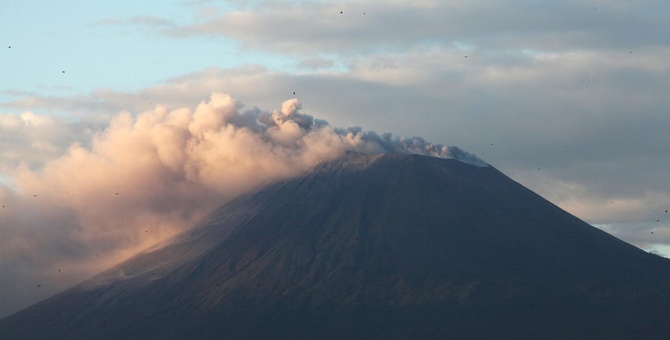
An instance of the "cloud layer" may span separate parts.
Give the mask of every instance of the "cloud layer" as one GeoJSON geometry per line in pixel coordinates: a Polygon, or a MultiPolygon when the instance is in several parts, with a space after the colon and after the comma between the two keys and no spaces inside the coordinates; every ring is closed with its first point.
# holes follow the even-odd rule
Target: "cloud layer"
{"type": "MultiPolygon", "coordinates": [[[[4,185],[0,190],[2,224],[0,269],[3,273],[0,283],[4,295],[32,302],[44,292],[53,292],[119,261],[186,228],[218,205],[267,181],[297,174],[319,163],[339,157],[348,151],[367,153],[412,153],[454,158],[477,165],[486,166],[480,159],[457,148],[431,144],[418,137],[402,139],[387,133],[380,135],[357,128],[334,128],[325,121],[300,112],[301,105],[296,98],[285,101],[280,110],[269,112],[255,108],[243,111],[241,104],[226,94],[214,93],[194,109],[159,106],[135,115],[125,111],[113,116],[105,129],[92,133],[90,142],[73,142],[63,153],[34,166],[23,162],[11,171],[13,189],[4,185]]],[[[50,120],[27,113],[17,116],[4,115],[6,131],[30,126],[28,136],[38,133],[41,122],[50,120]]],[[[21,304],[17,301],[1,301],[5,313],[21,304]]],[[[65,128],[50,126],[59,132],[65,128]]],[[[48,151],[57,152],[55,146],[48,151]]],[[[32,146],[40,151],[40,145],[32,146]]]]}
{"type": "Polygon", "coordinates": [[[661,1],[647,0],[634,3],[615,0],[587,3],[580,1],[563,1],[559,3],[539,3],[535,1],[507,1],[478,0],[474,1],[394,1],[374,2],[346,1],[285,1],[280,3],[264,1],[254,6],[240,6],[235,10],[217,11],[213,5],[199,12],[191,23],[178,25],[153,24],[141,17],[134,20],[135,24],[154,28],[172,36],[220,36],[234,39],[253,47],[285,52],[302,53],[316,51],[324,53],[351,54],[370,51],[406,49],[430,43],[445,47],[468,46],[484,46],[488,49],[506,50],[527,49],[546,51],[561,51],[567,49],[610,49],[665,45],[670,41],[662,33],[666,25],[667,10],[661,1]]]}

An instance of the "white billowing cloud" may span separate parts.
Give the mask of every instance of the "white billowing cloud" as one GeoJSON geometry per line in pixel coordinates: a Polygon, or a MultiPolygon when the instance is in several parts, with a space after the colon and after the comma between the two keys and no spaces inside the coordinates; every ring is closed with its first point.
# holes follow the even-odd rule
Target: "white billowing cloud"
{"type": "Polygon", "coordinates": [[[91,134],[91,129],[87,123],[68,123],[64,119],[53,116],[38,115],[30,111],[25,111],[19,114],[0,113],[0,176],[22,163],[32,166],[41,166],[44,160],[52,158],[62,153],[75,138],[89,138],[91,134]]]}
{"type": "MultiPolygon", "coordinates": [[[[271,112],[254,109],[242,111],[242,104],[226,94],[215,93],[192,109],[186,107],[170,109],[160,105],[136,115],[124,110],[112,117],[107,128],[96,131],[88,141],[73,143],[60,154],[43,161],[40,166],[18,165],[10,173],[14,188],[0,187],[1,215],[2,220],[0,269],[4,273],[0,283],[4,295],[26,299],[25,303],[1,300],[0,314],[41,298],[119,261],[186,228],[218,205],[267,181],[296,174],[322,162],[336,158],[348,151],[371,153],[387,152],[424,154],[439,157],[450,157],[481,166],[487,166],[481,160],[457,148],[431,144],[418,137],[402,139],[387,133],[380,135],[357,128],[336,129],[324,121],[300,112],[301,104],[296,98],[285,101],[280,110],[271,112]]],[[[57,128],[51,118],[26,113],[19,116],[3,116],[2,127],[15,130],[21,127],[46,125],[57,128]]]]}

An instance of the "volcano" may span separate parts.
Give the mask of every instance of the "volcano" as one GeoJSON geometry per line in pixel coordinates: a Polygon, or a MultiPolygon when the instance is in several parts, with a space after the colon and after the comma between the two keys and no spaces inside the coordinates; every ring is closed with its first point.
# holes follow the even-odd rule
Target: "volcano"
{"type": "Polygon", "coordinates": [[[211,339],[300,339],[412,338],[419,339],[474,338],[668,338],[670,334],[670,262],[624,242],[572,216],[490,166],[416,155],[350,155],[318,166],[305,174],[269,184],[221,207],[186,232],[40,303],[0,320],[0,336],[4,339],[88,338],[139,339],[158,338],[211,339]]]}

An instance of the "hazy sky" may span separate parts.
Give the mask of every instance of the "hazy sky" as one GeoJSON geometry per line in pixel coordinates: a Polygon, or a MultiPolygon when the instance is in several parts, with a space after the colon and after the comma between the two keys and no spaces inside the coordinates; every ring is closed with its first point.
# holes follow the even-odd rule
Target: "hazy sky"
{"type": "MultiPolygon", "coordinates": [[[[661,0],[525,1],[458,0],[318,1],[140,1],[26,0],[3,5],[0,18],[0,218],[0,316],[44,298],[191,224],[214,206],[263,181],[294,173],[347,149],[372,150],[385,131],[404,137],[418,136],[440,145],[455,145],[474,154],[571,213],[646,250],[670,254],[670,61],[670,3],[661,0]]],[[[422,138],[404,145],[426,148],[422,138]]]]}

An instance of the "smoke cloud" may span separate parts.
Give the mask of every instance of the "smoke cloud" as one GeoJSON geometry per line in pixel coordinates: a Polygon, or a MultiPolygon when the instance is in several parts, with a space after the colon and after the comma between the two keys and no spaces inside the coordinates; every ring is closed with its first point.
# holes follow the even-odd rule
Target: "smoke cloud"
{"type": "Polygon", "coordinates": [[[325,161],[334,159],[349,151],[365,153],[410,153],[457,159],[480,166],[487,165],[474,156],[457,148],[432,144],[418,137],[402,139],[389,133],[379,134],[356,127],[344,129],[332,127],[325,121],[300,112],[301,106],[297,99],[286,100],[278,111],[268,112],[255,108],[242,111],[243,106],[229,95],[215,93],[194,108],[169,108],[162,106],[135,115],[123,111],[113,117],[106,128],[94,133],[89,141],[72,143],[65,151],[35,167],[25,162],[11,170],[12,184],[0,186],[0,269],[3,273],[0,279],[0,316],[37,301],[122,260],[185,229],[217,206],[267,181],[297,174],[325,161]]]}

